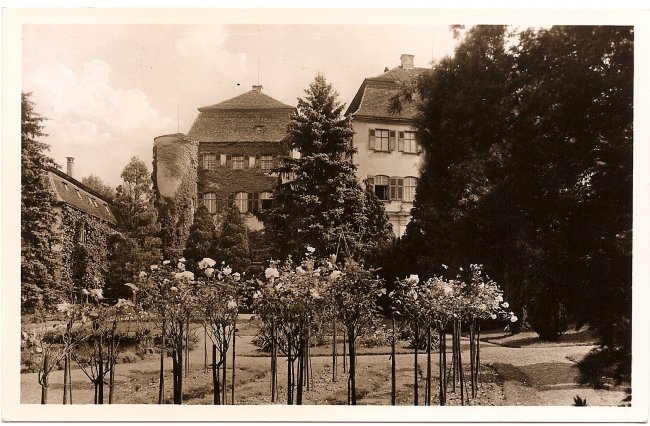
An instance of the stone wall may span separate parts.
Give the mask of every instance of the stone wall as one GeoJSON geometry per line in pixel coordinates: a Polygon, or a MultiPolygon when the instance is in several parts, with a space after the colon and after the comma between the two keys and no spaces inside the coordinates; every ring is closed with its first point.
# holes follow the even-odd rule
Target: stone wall
{"type": "Polygon", "coordinates": [[[181,134],[172,134],[158,137],[154,139],[153,160],[153,184],[155,196],[155,202],[158,212],[158,219],[161,225],[161,237],[163,248],[163,253],[166,258],[180,257],[185,245],[193,219],[197,196],[197,168],[198,142],[192,140],[181,134]]]}

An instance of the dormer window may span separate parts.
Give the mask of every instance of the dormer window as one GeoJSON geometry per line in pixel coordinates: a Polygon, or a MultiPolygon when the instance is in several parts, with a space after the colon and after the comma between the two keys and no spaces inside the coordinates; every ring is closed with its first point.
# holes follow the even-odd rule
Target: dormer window
{"type": "Polygon", "coordinates": [[[75,188],[76,193],[79,198],[79,199],[83,200],[82,196],[79,190],[80,189],[75,188]]]}
{"type": "Polygon", "coordinates": [[[258,132],[262,132],[264,130],[264,126],[262,125],[255,125],[254,128],[255,131],[258,132]]]}
{"type": "Polygon", "coordinates": [[[70,191],[69,187],[67,183],[62,181],[63,182],[61,182],[63,186],[66,190],[67,191],[69,192],[70,191]]]}

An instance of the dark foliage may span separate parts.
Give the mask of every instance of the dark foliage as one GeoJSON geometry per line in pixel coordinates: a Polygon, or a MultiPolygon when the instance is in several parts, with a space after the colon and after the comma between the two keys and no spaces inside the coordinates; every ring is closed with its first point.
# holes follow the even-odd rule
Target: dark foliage
{"type": "Polygon", "coordinates": [[[230,204],[225,210],[219,240],[219,251],[218,259],[232,268],[233,272],[247,273],[251,262],[251,256],[248,235],[248,231],[240,212],[234,204],[230,204]]]}
{"type": "Polygon", "coordinates": [[[218,245],[218,237],[214,222],[211,215],[205,206],[202,203],[197,209],[194,216],[194,222],[191,226],[183,255],[186,259],[186,264],[189,270],[196,271],[198,262],[204,258],[208,258],[217,259],[218,245]]]}

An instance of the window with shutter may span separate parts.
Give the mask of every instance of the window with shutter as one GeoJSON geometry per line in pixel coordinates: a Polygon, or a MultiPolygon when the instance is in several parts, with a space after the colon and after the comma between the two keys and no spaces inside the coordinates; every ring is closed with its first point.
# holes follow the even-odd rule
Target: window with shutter
{"type": "Polygon", "coordinates": [[[212,153],[207,153],[203,154],[203,168],[209,170],[215,169],[216,165],[216,154],[212,153]]]}
{"type": "Polygon", "coordinates": [[[260,209],[262,210],[266,210],[272,208],[273,196],[272,192],[268,191],[264,191],[259,194],[260,204],[260,209]]]}
{"type": "Polygon", "coordinates": [[[389,151],[389,130],[385,129],[375,129],[375,151],[389,151]]]}
{"type": "Polygon", "coordinates": [[[232,166],[232,155],[230,154],[226,154],[226,164],[225,164],[227,168],[231,168],[232,166]]]}
{"type": "Polygon", "coordinates": [[[369,136],[368,149],[371,150],[375,150],[375,129],[369,129],[369,136]]]}
{"type": "Polygon", "coordinates": [[[404,151],[404,144],[405,136],[405,132],[401,131],[399,132],[398,133],[398,149],[400,152],[404,151]]]}
{"type": "Polygon", "coordinates": [[[271,171],[274,165],[274,157],[271,155],[265,155],[261,156],[261,170],[266,172],[271,171]]]}
{"type": "Polygon", "coordinates": [[[404,147],[403,151],[406,153],[418,153],[419,149],[417,145],[415,136],[415,132],[411,132],[407,131],[408,132],[404,132],[404,147]]]}
{"type": "Polygon", "coordinates": [[[374,183],[373,185],[376,196],[381,200],[386,201],[390,199],[389,194],[389,180],[388,176],[378,175],[374,177],[374,183]]]}
{"type": "Polygon", "coordinates": [[[232,168],[235,169],[244,169],[247,162],[245,161],[245,157],[240,155],[236,156],[232,156],[232,168]]]}
{"type": "Polygon", "coordinates": [[[254,197],[255,193],[251,192],[247,193],[247,210],[245,210],[249,212],[253,212],[256,210],[255,207],[255,201],[254,197]]]}
{"type": "Polygon", "coordinates": [[[396,149],[396,131],[394,130],[390,130],[389,133],[389,148],[387,148],[391,151],[395,151],[396,149]]]}
{"type": "Polygon", "coordinates": [[[405,177],[404,180],[404,201],[411,202],[415,201],[415,196],[417,184],[417,178],[413,177],[405,177]]]}

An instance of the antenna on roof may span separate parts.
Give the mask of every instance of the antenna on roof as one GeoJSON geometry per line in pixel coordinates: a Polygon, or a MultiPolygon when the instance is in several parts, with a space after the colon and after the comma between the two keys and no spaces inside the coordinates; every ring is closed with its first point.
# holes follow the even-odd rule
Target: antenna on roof
{"type": "Polygon", "coordinates": [[[258,57],[258,62],[257,60],[258,64],[257,63],[258,67],[257,85],[261,84],[260,83],[260,66],[259,55],[258,57]]]}
{"type": "Polygon", "coordinates": [[[177,100],[177,133],[180,133],[180,113],[179,100],[177,100]]]}

